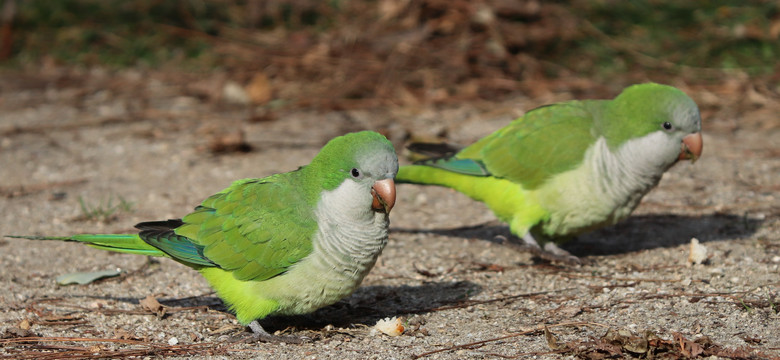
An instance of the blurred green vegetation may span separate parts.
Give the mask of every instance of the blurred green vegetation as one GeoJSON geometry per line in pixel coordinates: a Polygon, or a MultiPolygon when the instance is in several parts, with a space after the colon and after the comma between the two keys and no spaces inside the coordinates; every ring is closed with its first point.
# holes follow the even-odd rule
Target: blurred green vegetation
{"type": "Polygon", "coordinates": [[[29,0],[20,2],[14,25],[15,31],[15,62],[34,62],[46,56],[67,64],[99,64],[113,66],[130,66],[142,64],[154,65],[167,61],[198,58],[209,51],[210,45],[201,38],[179,36],[172,28],[196,29],[207,34],[218,35],[217,24],[235,22],[219,1],[188,2],[143,0],[125,1],[107,1],[65,0],[61,1],[29,0]]]}
{"type": "Polygon", "coordinates": [[[121,67],[141,65],[153,66],[168,62],[184,62],[195,60],[203,65],[219,65],[220,61],[212,55],[214,40],[230,29],[247,29],[262,32],[278,26],[303,28],[310,27],[326,30],[332,18],[325,16],[338,8],[338,1],[332,1],[317,5],[308,4],[302,11],[295,10],[299,1],[271,1],[270,5],[257,2],[262,9],[255,20],[247,14],[248,1],[214,0],[189,0],[169,1],[147,0],[110,1],[96,0],[19,0],[13,25],[15,33],[12,64],[35,62],[46,56],[67,64],[96,64],[121,67]]]}
{"type": "MultiPolygon", "coordinates": [[[[285,47],[291,32],[303,31],[317,35],[340,31],[344,27],[372,29],[370,34],[383,35],[409,29],[396,25],[402,23],[418,27],[440,20],[453,11],[462,11],[464,2],[410,1],[404,6],[418,9],[393,12],[388,22],[384,1],[333,0],[324,2],[300,0],[255,1],[205,0],[156,1],[152,0],[103,1],[99,0],[17,0],[11,57],[4,62],[7,67],[38,63],[44,57],[66,64],[97,64],[110,67],[153,66],[170,63],[207,67],[222,66],[228,57],[214,48],[225,42],[249,46],[255,51],[264,48],[285,47]],[[278,44],[268,43],[268,36],[277,37],[278,44]],[[376,27],[387,24],[384,32],[376,27]]],[[[510,55],[522,54],[556,65],[545,69],[545,76],[556,77],[560,68],[582,75],[609,76],[648,68],[680,72],[687,68],[741,69],[754,76],[773,72],[776,60],[780,55],[780,9],[777,1],[571,0],[553,2],[517,1],[517,6],[542,10],[503,11],[498,8],[508,3],[485,1],[482,5],[494,8],[506,36],[524,37],[524,31],[565,31],[567,36],[539,36],[523,40],[521,44],[502,44],[510,55]],[[552,6],[561,11],[544,11],[552,6]],[[517,31],[512,25],[524,25],[517,31]]],[[[477,38],[481,30],[467,17],[459,35],[467,33],[477,38]]],[[[432,42],[452,34],[433,32],[428,39],[432,42]]],[[[463,37],[453,37],[452,41],[461,41],[463,37]]],[[[414,45],[420,47],[428,46],[423,42],[414,45]]]]}
{"type": "MultiPolygon", "coordinates": [[[[588,38],[578,42],[578,48],[591,49],[590,53],[599,61],[606,62],[616,58],[633,58],[631,62],[643,62],[637,56],[645,55],[656,60],[657,66],[666,68],[672,64],[700,68],[741,69],[754,75],[771,72],[780,54],[780,3],[776,1],[711,1],[707,0],[691,1],[671,1],[665,0],[643,1],[613,1],[584,0],[574,2],[574,10],[616,43],[609,43],[598,37],[588,38]]],[[[579,66],[589,66],[586,61],[579,66]]],[[[650,60],[643,65],[652,65],[650,60]]]]}
{"type": "Polygon", "coordinates": [[[115,218],[120,213],[130,213],[133,211],[134,203],[126,200],[123,196],[118,196],[118,203],[114,203],[114,196],[112,195],[105,201],[101,201],[95,204],[91,204],[86,201],[80,196],[78,199],[82,214],[76,219],[81,220],[96,221],[109,222],[115,218]]]}

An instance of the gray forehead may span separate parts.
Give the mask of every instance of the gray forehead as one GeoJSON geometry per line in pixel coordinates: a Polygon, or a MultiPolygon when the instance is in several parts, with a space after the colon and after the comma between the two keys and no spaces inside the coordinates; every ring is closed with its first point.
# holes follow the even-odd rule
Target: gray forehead
{"type": "Polygon", "coordinates": [[[398,160],[394,150],[384,147],[375,148],[356,154],[356,160],[363,171],[379,177],[386,177],[390,176],[394,177],[398,170],[398,160]]]}
{"type": "Polygon", "coordinates": [[[673,118],[682,125],[688,125],[700,129],[701,123],[701,119],[700,112],[698,107],[693,101],[688,99],[688,101],[684,101],[679,103],[674,106],[673,111],[673,118]]]}

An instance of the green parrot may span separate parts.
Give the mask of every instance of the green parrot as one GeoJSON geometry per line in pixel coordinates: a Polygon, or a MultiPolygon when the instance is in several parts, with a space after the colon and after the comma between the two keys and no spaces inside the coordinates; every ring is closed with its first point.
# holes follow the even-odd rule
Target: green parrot
{"type": "Polygon", "coordinates": [[[258,339],[268,341],[295,341],[292,337],[278,337],[268,334],[257,321],[271,314],[295,315],[309,313],[336,302],[352,293],[371,269],[388,241],[389,214],[396,200],[394,178],[398,169],[398,160],[392,144],[383,136],[375,132],[365,131],[337,137],[328,142],[310,163],[296,170],[259,179],[239,179],[229,187],[205,200],[192,212],[180,219],[139,223],[139,234],[86,234],[62,237],[11,236],[37,240],[58,240],[82,242],[96,248],[118,252],[171,258],[200,272],[234,313],[240,323],[249,327],[258,339]]]}
{"type": "MultiPolygon", "coordinates": [[[[499,130],[460,150],[449,149],[449,154],[400,167],[396,182],[445,186],[456,190],[486,204],[500,220],[508,223],[512,233],[522,239],[525,247],[550,260],[578,261],[555,244],[587,231],[614,224],[628,216],[638,205],[642,197],[658,184],[664,172],[680,160],[696,160],[702,152],[701,119],[697,105],[684,93],[674,87],[652,83],[629,86],[613,100],[570,101],[536,108],[499,130]]],[[[411,149],[433,149],[420,144],[412,144],[411,149]]]]}

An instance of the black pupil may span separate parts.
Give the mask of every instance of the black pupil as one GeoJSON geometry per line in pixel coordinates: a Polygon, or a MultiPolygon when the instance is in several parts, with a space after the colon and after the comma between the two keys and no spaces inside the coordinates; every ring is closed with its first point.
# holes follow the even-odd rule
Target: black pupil
{"type": "Polygon", "coordinates": [[[357,177],[360,176],[360,173],[358,169],[354,168],[351,170],[351,174],[353,177],[357,177]]]}
{"type": "Polygon", "coordinates": [[[663,122],[663,127],[668,130],[672,128],[672,126],[669,122],[665,122],[664,124],[663,122]]]}

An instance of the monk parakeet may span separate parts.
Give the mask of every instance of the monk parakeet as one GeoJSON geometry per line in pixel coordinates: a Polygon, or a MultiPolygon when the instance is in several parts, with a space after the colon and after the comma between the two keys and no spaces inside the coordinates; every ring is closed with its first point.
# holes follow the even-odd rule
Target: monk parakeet
{"type": "Polygon", "coordinates": [[[508,223],[512,233],[537,250],[543,245],[548,252],[567,256],[554,243],[578,234],[615,223],[627,217],[637,206],[644,195],[658,184],[664,172],[681,159],[697,160],[702,151],[701,120],[697,105],[684,93],[674,87],[651,83],[629,86],[613,100],[570,101],[541,107],[528,112],[505,127],[460,150],[456,150],[447,155],[401,167],[396,178],[397,182],[446,186],[452,188],[486,204],[500,220],[508,223]]]}
{"type": "Polygon", "coordinates": [[[168,257],[200,272],[234,313],[241,324],[248,325],[257,337],[264,340],[278,340],[263,329],[257,321],[271,314],[304,314],[334,303],[352,293],[374,265],[388,239],[388,215],[396,200],[394,178],[398,169],[398,161],[393,146],[383,135],[366,131],[340,136],[329,141],[310,163],[294,171],[256,179],[243,179],[205,200],[192,212],[180,219],[139,223],[139,234],[87,234],[62,237],[22,237],[27,239],[77,241],[100,249],[135,254],[168,257]]]}

